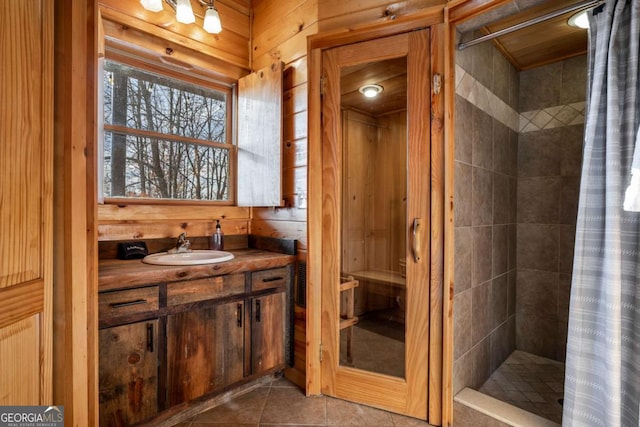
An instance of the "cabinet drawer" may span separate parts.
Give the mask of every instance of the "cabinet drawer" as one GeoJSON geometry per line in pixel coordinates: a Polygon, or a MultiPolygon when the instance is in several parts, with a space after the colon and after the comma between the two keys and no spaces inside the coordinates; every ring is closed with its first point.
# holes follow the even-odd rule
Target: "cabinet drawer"
{"type": "Polygon", "coordinates": [[[167,305],[171,306],[200,301],[244,293],[245,282],[244,279],[244,274],[235,274],[231,275],[219,276],[182,282],[171,283],[167,285],[167,305]]]}
{"type": "Polygon", "coordinates": [[[252,291],[281,287],[287,285],[289,278],[289,269],[285,266],[280,268],[261,271],[252,273],[252,291]]]}
{"type": "Polygon", "coordinates": [[[106,318],[130,314],[157,310],[159,306],[158,290],[158,286],[152,286],[140,288],[99,293],[99,317],[101,321],[106,318]]]}

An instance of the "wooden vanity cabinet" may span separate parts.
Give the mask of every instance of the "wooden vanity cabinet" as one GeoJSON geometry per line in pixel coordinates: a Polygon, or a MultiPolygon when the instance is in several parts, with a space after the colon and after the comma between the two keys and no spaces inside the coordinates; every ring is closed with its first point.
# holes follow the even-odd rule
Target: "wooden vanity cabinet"
{"type": "Polygon", "coordinates": [[[267,372],[278,366],[283,366],[285,363],[285,348],[286,318],[283,314],[286,310],[286,292],[277,293],[251,299],[251,364],[252,374],[257,375],[267,372]]]}
{"type": "Polygon", "coordinates": [[[99,417],[101,426],[123,426],[133,424],[155,416],[158,411],[158,332],[159,322],[157,318],[152,320],[107,328],[99,331],[99,400],[100,410],[99,417]]]}
{"type": "Polygon", "coordinates": [[[174,314],[167,317],[167,391],[168,405],[172,406],[220,389],[243,379],[244,375],[244,300],[174,314]]]}
{"type": "Polygon", "coordinates": [[[293,264],[266,270],[229,274],[99,293],[100,317],[100,426],[117,426],[128,425],[153,418],[159,412],[204,396],[226,390],[232,386],[284,368],[287,361],[287,342],[290,337],[291,317],[288,301],[291,294],[293,264]]]}

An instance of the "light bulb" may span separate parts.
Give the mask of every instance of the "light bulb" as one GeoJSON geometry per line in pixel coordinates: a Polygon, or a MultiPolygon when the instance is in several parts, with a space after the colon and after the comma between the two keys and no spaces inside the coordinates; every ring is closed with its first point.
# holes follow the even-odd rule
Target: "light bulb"
{"type": "Polygon", "coordinates": [[[186,24],[190,24],[195,22],[195,16],[192,9],[191,5],[190,0],[177,0],[176,15],[176,21],[186,24]]]}
{"type": "Polygon", "coordinates": [[[213,6],[209,6],[206,11],[204,19],[203,29],[210,33],[217,34],[221,32],[222,28],[220,19],[218,11],[213,6]]]}
{"type": "Polygon", "coordinates": [[[568,21],[569,25],[583,29],[588,29],[589,25],[588,10],[587,10],[580,12],[570,17],[568,21]]]}
{"type": "Polygon", "coordinates": [[[161,0],[140,0],[140,3],[143,7],[145,9],[152,12],[159,12],[163,10],[163,1],[161,0]]]}
{"type": "Polygon", "coordinates": [[[365,97],[370,98],[376,97],[379,94],[383,91],[383,87],[379,85],[375,84],[369,84],[363,86],[359,88],[359,90],[365,97]]]}

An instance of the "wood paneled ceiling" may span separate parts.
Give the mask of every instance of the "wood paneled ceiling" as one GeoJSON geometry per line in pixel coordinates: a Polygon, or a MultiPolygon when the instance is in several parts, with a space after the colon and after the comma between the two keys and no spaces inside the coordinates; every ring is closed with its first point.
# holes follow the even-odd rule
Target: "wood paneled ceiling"
{"type": "MultiPolygon", "coordinates": [[[[574,11],[511,33],[492,40],[496,45],[517,69],[525,70],[584,54],[587,50],[587,30],[576,28],[568,25],[567,20],[578,11],[574,11]]],[[[481,27],[481,31],[486,34],[495,32],[502,29],[549,13],[575,4],[584,3],[584,0],[549,0],[502,18],[481,27]]],[[[471,37],[466,33],[463,40],[467,40],[471,37]]],[[[512,3],[517,6],[518,1],[512,3]]]]}
{"type": "Polygon", "coordinates": [[[401,57],[378,62],[353,66],[343,69],[341,73],[341,104],[343,108],[349,108],[374,116],[378,116],[406,109],[407,97],[407,66],[406,57],[401,57]],[[383,92],[373,98],[366,98],[358,89],[365,84],[376,84],[383,87],[383,92]]]}

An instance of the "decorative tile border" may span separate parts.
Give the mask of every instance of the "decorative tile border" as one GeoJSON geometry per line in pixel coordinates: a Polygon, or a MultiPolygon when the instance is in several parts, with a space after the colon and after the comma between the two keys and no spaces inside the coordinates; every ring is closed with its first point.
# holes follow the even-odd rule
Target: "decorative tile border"
{"type": "Polygon", "coordinates": [[[455,69],[456,85],[456,93],[471,103],[478,108],[491,116],[513,130],[519,132],[519,114],[512,108],[457,64],[455,69]]]}
{"type": "Polygon", "coordinates": [[[528,111],[520,114],[478,81],[461,67],[456,64],[455,75],[456,93],[481,110],[515,131],[521,133],[574,125],[583,124],[585,119],[585,102],[581,102],[545,108],[546,109],[528,111]]]}
{"type": "Polygon", "coordinates": [[[585,102],[579,102],[566,105],[551,107],[539,110],[528,111],[520,114],[519,132],[522,133],[546,129],[576,125],[585,123],[585,102]]]}

